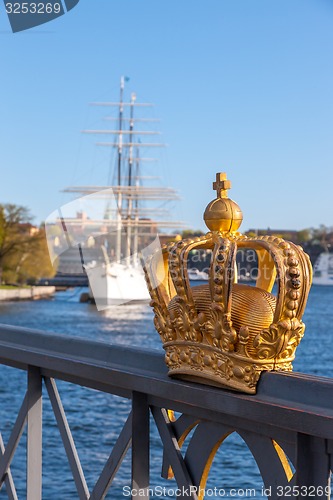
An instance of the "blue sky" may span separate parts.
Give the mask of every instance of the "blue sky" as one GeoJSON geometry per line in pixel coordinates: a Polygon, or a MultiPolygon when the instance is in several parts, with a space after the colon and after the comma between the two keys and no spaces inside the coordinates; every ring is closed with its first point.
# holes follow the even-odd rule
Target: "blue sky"
{"type": "Polygon", "coordinates": [[[107,183],[106,167],[97,165],[91,138],[79,134],[84,127],[98,126],[87,103],[94,100],[117,100],[120,75],[129,75],[128,91],[135,90],[139,100],[155,102],[155,116],[162,118],[160,126],[167,148],[157,172],[162,174],[166,184],[181,191],[182,199],[177,215],[194,228],[204,229],[202,215],[205,207],[212,198],[211,184],[217,171],[226,171],[233,184],[230,196],[238,202],[244,213],[243,231],[251,227],[300,229],[321,224],[333,225],[332,203],[333,167],[333,0],[172,0],[81,0],[73,10],[55,21],[25,32],[12,34],[2,6],[0,14],[0,61],[1,65],[0,128],[1,202],[12,202],[28,206],[39,222],[70,198],[60,190],[70,184],[107,183]]]}

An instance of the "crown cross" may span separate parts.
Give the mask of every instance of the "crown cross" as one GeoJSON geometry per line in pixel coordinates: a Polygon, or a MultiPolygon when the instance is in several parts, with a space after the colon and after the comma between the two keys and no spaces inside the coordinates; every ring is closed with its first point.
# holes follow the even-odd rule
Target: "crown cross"
{"type": "Polygon", "coordinates": [[[213,190],[216,190],[218,199],[219,198],[226,198],[228,197],[227,192],[227,190],[231,188],[231,181],[227,180],[227,176],[226,173],[217,173],[216,176],[216,180],[213,184],[213,190]]]}

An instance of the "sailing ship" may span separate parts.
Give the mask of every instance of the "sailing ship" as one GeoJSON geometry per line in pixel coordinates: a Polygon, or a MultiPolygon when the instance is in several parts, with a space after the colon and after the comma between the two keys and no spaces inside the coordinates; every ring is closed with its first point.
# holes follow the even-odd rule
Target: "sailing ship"
{"type": "Polygon", "coordinates": [[[315,285],[328,285],[333,286],[333,254],[328,252],[322,252],[318,257],[314,265],[313,274],[313,278],[312,283],[315,285]]]}
{"type": "MultiPolygon", "coordinates": [[[[95,230],[94,239],[103,251],[103,261],[84,262],[84,267],[89,280],[90,295],[96,303],[98,310],[113,304],[150,301],[141,263],[141,251],[147,248],[151,251],[159,246],[160,239],[168,240],[167,234],[159,232],[166,229],[174,231],[183,227],[183,223],[169,219],[169,212],[164,203],[180,199],[174,188],[146,185],[150,178],[142,175],[141,166],[144,162],[154,162],[156,158],[144,157],[140,152],[148,149],[164,147],[166,145],[156,141],[155,137],[159,132],[145,129],[146,124],[160,120],[137,116],[136,110],[151,107],[151,103],[138,102],[133,92],[129,101],[124,100],[125,78],[120,79],[120,92],[119,101],[91,103],[96,106],[110,107],[116,110],[116,116],[106,117],[118,123],[115,129],[83,130],[85,134],[113,137],[111,141],[99,141],[96,146],[109,148],[115,151],[114,175],[115,183],[107,186],[74,186],[66,188],[64,192],[79,194],[84,197],[91,195],[105,197],[105,210],[103,220],[99,221],[99,228],[104,228],[104,232],[95,230]],[[146,141],[147,136],[151,136],[152,140],[146,141]]],[[[94,220],[86,222],[94,225],[95,229],[98,221],[94,220]]],[[[154,175],[151,180],[157,180],[154,175]]],[[[74,218],[70,223],[75,224],[74,218]]]]}

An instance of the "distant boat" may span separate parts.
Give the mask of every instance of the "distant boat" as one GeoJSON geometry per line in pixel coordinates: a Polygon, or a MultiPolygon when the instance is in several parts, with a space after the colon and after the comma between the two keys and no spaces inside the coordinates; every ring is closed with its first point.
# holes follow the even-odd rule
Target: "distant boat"
{"type": "Polygon", "coordinates": [[[209,275],[208,273],[204,271],[200,271],[196,268],[193,267],[188,269],[188,275],[190,280],[193,281],[199,281],[197,280],[204,281],[208,281],[209,279],[209,275]]]}
{"type": "Polygon", "coordinates": [[[246,272],[245,274],[242,274],[238,276],[238,282],[251,282],[255,283],[256,282],[256,278],[252,276],[250,272],[246,272]]]}
{"type": "Polygon", "coordinates": [[[319,255],[314,265],[313,274],[313,285],[326,285],[333,286],[333,253],[324,252],[319,255]]]}

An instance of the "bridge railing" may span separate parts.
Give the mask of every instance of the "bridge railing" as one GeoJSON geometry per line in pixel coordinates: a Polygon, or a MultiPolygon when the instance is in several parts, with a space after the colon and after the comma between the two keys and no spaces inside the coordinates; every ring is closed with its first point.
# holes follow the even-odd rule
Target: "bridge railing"
{"type": "Polygon", "coordinates": [[[28,500],[42,499],[42,385],[45,384],[70,466],[79,499],[101,499],[105,497],[128,449],[132,446],[132,497],[149,499],[150,415],[152,415],[163,445],[162,477],[175,477],[180,499],[205,499],[205,486],[211,463],[218,448],[232,432],[237,432],[248,446],[258,466],[268,498],[307,498],[330,499],[330,479],[333,451],[333,380],[299,374],[263,373],[255,396],[168,378],[162,353],[49,334],[22,328],[0,325],[0,363],[27,371],[27,389],[7,443],[0,437],[0,481],[10,499],[16,499],[17,495],[11,471],[11,463],[24,429],[27,428],[27,481],[26,488],[28,500]],[[93,489],[89,491],[55,380],[62,380],[133,400],[132,408],[100,475],[93,489]],[[190,440],[185,453],[181,450],[187,436],[190,440]],[[173,411],[181,414],[176,418],[173,411]]]}

